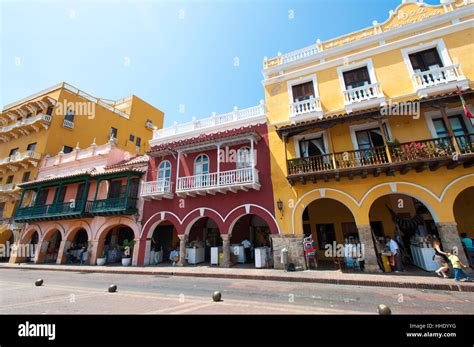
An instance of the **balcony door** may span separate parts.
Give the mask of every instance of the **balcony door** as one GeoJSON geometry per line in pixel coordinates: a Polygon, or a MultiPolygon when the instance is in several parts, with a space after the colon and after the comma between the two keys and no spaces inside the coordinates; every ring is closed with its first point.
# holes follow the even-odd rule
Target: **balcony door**
{"type": "Polygon", "coordinates": [[[122,196],[124,196],[124,190],[125,186],[124,185],[122,189],[122,184],[121,180],[117,180],[115,181],[111,181],[110,184],[108,194],[108,198],[119,198],[122,196]]]}
{"type": "MultiPolygon", "coordinates": [[[[373,163],[373,164],[377,163],[381,160],[386,159],[386,155],[384,147],[384,142],[382,134],[378,127],[369,129],[357,131],[355,133],[358,147],[359,151],[357,153],[356,158],[361,161],[362,161],[364,165],[373,163]]],[[[385,130],[386,134],[388,132],[385,130]]]]}
{"type": "MultiPolygon", "coordinates": [[[[468,132],[466,125],[464,122],[462,115],[453,115],[448,117],[449,122],[457,141],[458,145],[463,152],[465,148],[471,150],[474,139],[474,136],[466,136],[468,132]]],[[[433,119],[433,124],[438,138],[445,138],[450,136],[447,126],[443,118],[439,118],[437,119],[433,119]]],[[[441,140],[445,141],[445,145],[449,146],[449,140],[441,140]]]]}
{"type": "Polygon", "coordinates": [[[347,90],[355,89],[356,88],[371,84],[371,82],[368,70],[366,66],[352,70],[344,72],[343,73],[344,82],[347,90]]]}
{"type": "Polygon", "coordinates": [[[437,49],[435,48],[430,49],[410,54],[409,56],[411,64],[413,68],[414,72],[422,72],[431,70],[437,68],[443,67],[443,65],[437,49]]]}
{"type": "Polygon", "coordinates": [[[170,186],[171,168],[171,163],[167,160],[165,160],[160,163],[158,167],[158,173],[157,178],[158,184],[158,188],[161,192],[168,191],[169,191],[170,186]]]}
{"type": "Polygon", "coordinates": [[[196,188],[200,187],[207,186],[209,181],[209,158],[207,155],[201,154],[196,159],[194,164],[195,186],[196,188]]]}
{"type": "Polygon", "coordinates": [[[35,206],[42,206],[46,204],[47,199],[49,191],[48,189],[41,189],[37,194],[36,199],[35,206]]]}
{"type": "Polygon", "coordinates": [[[303,158],[316,156],[320,156],[326,154],[324,140],[322,136],[319,137],[310,139],[307,139],[309,140],[303,139],[299,141],[300,155],[303,158]]]}
{"type": "Polygon", "coordinates": [[[60,204],[64,202],[65,198],[66,190],[67,192],[67,188],[66,186],[62,186],[56,188],[54,199],[54,203],[60,204]]]}
{"type": "Polygon", "coordinates": [[[308,100],[315,95],[314,93],[314,89],[313,80],[308,82],[292,86],[293,102],[303,101],[304,100],[308,100]]]}

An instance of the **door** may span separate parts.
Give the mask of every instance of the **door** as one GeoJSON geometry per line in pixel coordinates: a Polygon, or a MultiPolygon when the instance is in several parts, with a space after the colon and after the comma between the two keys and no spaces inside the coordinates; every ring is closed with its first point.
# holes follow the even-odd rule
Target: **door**
{"type": "Polygon", "coordinates": [[[209,181],[209,159],[207,155],[200,155],[196,158],[194,168],[195,182],[195,186],[196,188],[203,187],[207,186],[209,181]]]}

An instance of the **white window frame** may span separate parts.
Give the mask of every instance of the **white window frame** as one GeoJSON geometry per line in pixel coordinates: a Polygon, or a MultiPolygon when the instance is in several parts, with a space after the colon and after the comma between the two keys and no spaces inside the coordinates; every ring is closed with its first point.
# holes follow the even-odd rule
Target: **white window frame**
{"type": "MultiPolygon", "coordinates": [[[[208,154],[202,153],[198,155],[197,155],[194,160],[193,170],[193,174],[196,175],[196,166],[198,158],[202,156],[207,158],[208,170],[208,172],[206,173],[201,172],[201,175],[208,174],[210,173],[210,162],[208,154]]],[[[203,165],[204,161],[199,164],[202,165],[203,165]]]]}
{"type": "MultiPolygon", "coordinates": [[[[474,133],[474,125],[470,119],[466,117],[464,110],[462,106],[452,108],[445,110],[448,117],[455,115],[460,114],[466,126],[468,133],[474,133]]],[[[424,113],[427,126],[430,131],[433,138],[438,138],[433,121],[433,119],[437,119],[442,118],[441,112],[436,110],[437,111],[430,111],[424,113]]]]}
{"type": "Polygon", "coordinates": [[[302,77],[288,81],[287,84],[289,98],[289,102],[290,104],[294,103],[293,93],[292,88],[294,86],[312,81],[313,83],[314,97],[315,99],[319,98],[318,86],[317,82],[317,78],[316,74],[313,74],[308,76],[302,77]]]}
{"type": "Polygon", "coordinates": [[[340,83],[341,88],[342,92],[347,91],[344,79],[343,73],[346,72],[360,68],[365,67],[367,68],[369,75],[370,80],[370,84],[373,84],[378,83],[376,76],[375,71],[372,60],[371,58],[365,60],[351,63],[347,65],[339,66],[337,69],[337,71],[340,83]]]}
{"type": "Polygon", "coordinates": [[[322,137],[324,142],[324,145],[325,153],[328,154],[328,142],[327,131],[321,131],[317,132],[303,135],[298,135],[293,138],[294,143],[296,152],[296,157],[298,158],[302,158],[300,148],[299,142],[302,140],[309,140],[318,138],[322,137]]]}
{"type": "MultiPolygon", "coordinates": [[[[157,170],[157,179],[161,179],[159,177],[160,171],[165,171],[169,170],[170,174],[168,178],[169,179],[171,179],[172,171],[172,165],[170,161],[168,160],[162,160],[159,164],[157,170]],[[166,163],[170,164],[169,165],[169,168],[161,167],[166,163]]],[[[166,172],[162,178],[166,180],[166,172]]]]}
{"type": "MultiPolygon", "coordinates": [[[[379,128],[379,126],[378,122],[369,122],[371,123],[358,124],[350,126],[349,128],[352,142],[355,150],[359,150],[360,149],[358,143],[356,135],[356,132],[370,129],[375,128],[379,128]]],[[[392,132],[391,131],[389,122],[385,119],[383,121],[382,119],[382,124],[385,124],[388,133],[389,139],[386,140],[393,140],[392,132]]]]}
{"type": "Polygon", "coordinates": [[[410,77],[414,75],[415,73],[412,66],[409,56],[410,54],[434,48],[436,48],[440,57],[444,67],[453,65],[453,64],[443,39],[441,38],[430,42],[415,46],[408,47],[401,49],[402,56],[410,74],[410,77]]]}

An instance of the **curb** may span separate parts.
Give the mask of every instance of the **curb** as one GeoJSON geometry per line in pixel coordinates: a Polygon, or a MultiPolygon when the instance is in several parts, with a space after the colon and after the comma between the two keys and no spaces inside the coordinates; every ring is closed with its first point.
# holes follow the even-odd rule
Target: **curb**
{"type": "Polygon", "coordinates": [[[315,283],[342,285],[352,285],[395,288],[425,289],[464,292],[474,292],[474,286],[468,286],[461,284],[450,284],[416,283],[412,283],[393,281],[377,281],[369,280],[347,279],[315,278],[293,277],[288,277],[271,275],[267,276],[259,275],[231,274],[207,273],[181,272],[171,272],[156,270],[143,271],[125,270],[92,269],[84,268],[80,269],[56,268],[48,268],[44,269],[33,266],[26,265],[17,267],[7,266],[0,266],[0,269],[21,269],[51,271],[62,271],[90,273],[103,273],[116,274],[139,275],[153,275],[190,277],[211,278],[237,279],[279,281],[286,282],[315,283]]]}

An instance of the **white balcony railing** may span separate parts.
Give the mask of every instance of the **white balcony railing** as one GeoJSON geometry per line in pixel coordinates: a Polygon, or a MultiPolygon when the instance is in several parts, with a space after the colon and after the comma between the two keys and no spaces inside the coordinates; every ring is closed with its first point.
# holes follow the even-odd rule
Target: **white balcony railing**
{"type": "Polygon", "coordinates": [[[462,79],[464,79],[464,77],[460,70],[459,65],[452,65],[450,66],[443,67],[432,69],[427,71],[419,72],[415,72],[412,77],[415,88],[418,89],[435,86],[462,79]]]}
{"type": "Polygon", "coordinates": [[[234,111],[222,114],[216,115],[215,114],[210,117],[185,123],[179,124],[175,123],[172,127],[154,130],[153,133],[153,140],[160,140],[164,138],[190,133],[191,133],[195,130],[199,130],[209,128],[216,126],[222,127],[227,124],[231,125],[235,122],[260,116],[265,115],[265,107],[262,100],[259,105],[244,109],[234,109],[234,111]]]}
{"type": "Polygon", "coordinates": [[[290,104],[290,115],[293,117],[309,113],[320,112],[322,111],[321,106],[320,98],[318,97],[312,97],[309,99],[295,102],[290,104]]]}
{"type": "Polygon", "coordinates": [[[5,133],[20,127],[33,124],[40,120],[42,120],[49,123],[51,122],[51,117],[50,115],[40,114],[36,115],[36,116],[25,119],[3,127],[0,127],[0,133],[5,133]]]}
{"type": "Polygon", "coordinates": [[[0,185],[0,192],[4,192],[13,190],[14,189],[14,185],[13,183],[11,184],[0,185]]]}
{"type": "Polygon", "coordinates": [[[41,159],[41,154],[37,152],[31,151],[25,151],[27,152],[17,153],[11,156],[1,159],[0,160],[0,165],[5,164],[20,162],[26,159],[38,160],[41,159]]]}
{"type": "Polygon", "coordinates": [[[351,104],[379,97],[382,95],[379,83],[369,84],[364,86],[351,89],[343,91],[345,104],[351,104]]]}
{"type": "Polygon", "coordinates": [[[215,190],[222,192],[230,189],[248,186],[254,188],[259,187],[258,172],[255,168],[249,167],[234,170],[197,175],[178,178],[176,193],[196,192],[200,191],[209,192],[215,190]]]}
{"type": "Polygon", "coordinates": [[[63,127],[70,129],[73,129],[74,127],[74,123],[75,122],[71,121],[64,119],[63,122],[63,127]]]}
{"type": "Polygon", "coordinates": [[[159,179],[161,180],[145,182],[143,185],[142,183],[140,195],[143,197],[150,197],[157,196],[157,197],[161,196],[165,197],[171,195],[172,195],[171,190],[171,184],[172,186],[170,179],[159,179]]]}

